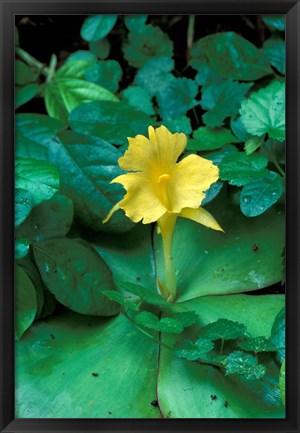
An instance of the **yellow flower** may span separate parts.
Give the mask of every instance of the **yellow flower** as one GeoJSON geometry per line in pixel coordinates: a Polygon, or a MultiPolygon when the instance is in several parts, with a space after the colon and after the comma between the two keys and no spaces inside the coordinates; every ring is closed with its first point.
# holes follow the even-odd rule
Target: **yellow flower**
{"type": "Polygon", "coordinates": [[[159,290],[166,299],[173,301],[176,295],[176,275],[172,255],[172,246],[174,230],[177,217],[182,217],[190,219],[215,230],[224,231],[209,212],[200,206],[205,196],[205,192],[211,184],[217,181],[219,176],[219,169],[210,161],[197,155],[190,155],[177,162],[187,143],[187,137],[182,133],[172,134],[165,126],[155,129],[150,125],[148,129],[149,138],[138,134],[135,138],[128,138],[129,146],[123,157],[118,160],[120,168],[129,172],[115,178],[111,183],[119,183],[123,185],[127,192],[123,199],[113,207],[103,222],[107,221],[117,209],[123,209],[127,217],[136,223],[142,220],[143,225],[157,221],[163,241],[165,269],[165,283],[158,281],[159,290]]]}
{"type": "Polygon", "coordinates": [[[141,221],[146,224],[158,221],[163,215],[172,214],[191,219],[213,229],[222,231],[222,229],[213,217],[204,209],[199,207],[205,196],[205,191],[219,178],[219,169],[212,162],[197,155],[190,155],[177,162],[187,143],[187,139],[184,133],[171,134],[165,126],[154,129],[151,125],[148,129],[149,138],[138,134],[135,138],[128,138],[129,148],[118,161],[120,168],[129,172],[114,179],[111,183],[119,183],[123,185],[127,192],[125,196],[111,211],[104,221],[105,223],[118,208],[123,209],[127,217],[134,222],[141,221]]]}

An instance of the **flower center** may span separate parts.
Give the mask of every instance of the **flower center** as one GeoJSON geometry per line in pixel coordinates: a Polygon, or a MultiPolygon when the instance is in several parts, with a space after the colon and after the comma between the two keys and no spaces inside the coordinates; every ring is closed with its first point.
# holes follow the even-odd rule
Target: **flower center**
{"type": "Polygon", "coordinates": [[[163,175],[160,175],[158,180],[158,184],[163,184],[167,182],[170,178],[170,175],[166,174],[161,174],[163,175]]]}

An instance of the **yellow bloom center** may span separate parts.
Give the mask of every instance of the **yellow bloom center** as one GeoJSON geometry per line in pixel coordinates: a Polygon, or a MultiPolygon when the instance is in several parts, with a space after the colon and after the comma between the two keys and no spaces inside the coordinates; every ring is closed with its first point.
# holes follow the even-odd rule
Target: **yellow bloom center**
{"type": "Polygon", "coordinates": [[[159,175],[158,184],[164,184],[170,179],[170,175],[166,174],[164,174],[160,176],[159,175]]]}

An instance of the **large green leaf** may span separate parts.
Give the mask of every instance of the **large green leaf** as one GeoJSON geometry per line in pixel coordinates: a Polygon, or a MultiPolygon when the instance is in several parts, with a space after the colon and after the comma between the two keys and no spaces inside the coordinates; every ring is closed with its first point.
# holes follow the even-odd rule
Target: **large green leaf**
{"type": "Polygon", "coordinates": [[[103,230],[126,231],[133,227],[133,224],[121,211],[114,214],[112,218],[105,225],[101,222],[106,216],[112,207],[123,197],[124,193],[123,189],[120,185],[114,184],[110,185],[111,180],[121,173],[116,161],[121,155],[119,151],[109,143],[97,137],[90,137],[71,131],[65,131],[59,134],[59,140],[52,140],[49,146],[49,159],[59,170],[61,178],[61,191],[73,200],[76,217],[79,217],[80,221],[94,230],[103,230]]]}
{"type": "Polygon", "coordinates": [[[32,208],[32,201],[30,192],[24,189],[18,188],[15,191],[15,223],[16,227],[20,225],[27,217],[30,213],[32,208]]]}
{"type": "Polygon", "coordinates": [[[113,60],[108,60],[104,61],[100,61],[93,65],[88,68],[85,72],[85,76],[86,80],[101,86],[109,90],[113,93],[117,91],[119,86],[119,82],[122,76],[122,70],[120,65],[117,61],[113,60]]]}
{"type": "Polygon", "coordinates": [[[225,128],[217,128],[201,127],[196,130],[193,133],[194,140],[189,141],[187,148],[192,150],[203,151],[219,149],[225,145],[231,143],[235,143],[239,141],[231,132],[231,131],[225,128]]]}
{"type": "Polygon", "coordinates": [[[127,144],[127,137],[133,137],[138,134],[145,134],[148,126],[152,123],[150,118],[143,112],[135,110],[131,106],[124,102],[98,101],[84,104],[76,108],[70,113],[69,122],[72,128],[76,131],[85,134],[98,136],[115,144],[127,144]]]}
{"type": "Polygon", "coordinates": [[[195,42],[191,51],[191,55],[195,58],[200,57],[204,57],[209,67],[212,71],[225,78],[246,81],[255,80],[273,73],[264,54],[250,42],[234,32],[225,32],[209,35],[195,42]]]}
{"type": "Polygon", "coordinates": [[[241,83],[230,80],[224,80],[220,82],[214,82],[203,87],[202,92],[202,97],[200,103],[203,109],[208,110],[203,116],[203,120],[206,125],[213,128],[214,127],[222,126],[224,119],[230,116],[237,114],[241,103],[252,84],[253,83],[241,83]]]}
{"type": "Polygon", "coordinates": [[[31,114],[27,113],[25,114],[17,114],[15,119],[16,133],[16,144],[15,149],[17,157],[41,159],[48,160],[48,146],[51,140],[55,135],[55,133],[63,128],[63,124],[57,120],[45,115],[39,114],[31,114]]]}
{"type": "Polygon", "coordinates": [[[110,316],[119,313],[119,306],[113,302],[109,301],[107,297],[101,294],[101,290],[114,290],[114,286],[110,270],[102,259],[96,254],[94,250],[89,248],[77,241],[66,238],[54,238],[41,241],[34,244],[33,249],[37,265],[42,278],[46,286],[55,296],[58,301],[72,310],[79,313],[97,316],[110,316]]]}
{"type": "Polygon", "coordinates": [[[248,155],[243,152],[239,152],[232,155],[225,157],[222,161],[220,165],[220,179],[229,181],[231,185],[241,186],[246,184],[251,181],[268,175],[268,171],[266,168],[268,161],[265,157],[258,155],[248,155]]]}
{"type": "Polygon", "coordinates": [[[33,209],[29,217],[20,225],[16,231],[16,239],[27,239],[30,243],[53,237],[66,235],[70,229],[73,219],[73,204],[70,199],[60,194],[57,194],[49,200],[40,204],[33,209]]]}
{"type": "Polygon", "coordinates": [[[130,31],[137,34],[141,33],[144,29],[145,24],[147,20],[147,15],[126,15],[125,17],[124,15],[124,20],[125,24],[129,31],[130,31]]]}
{"type": "Polygon", "coordinates": [[[130,86],[125,89],[122,93],[123,98],[128,101],[129,105],[149,115],[154,115],[155,113],[151,99],[150,95],[144,88],[136,86],[130,86]]]}
{"type": "Polygon", "coordinates": [[[145,89],[151,96],[164,92],[165,88],[176,79],[171,73],[174,68],[174,60],[170,57],[162,56],[160,57],[155,57],[147,61],[138,71],[135,78],[135,81],[137,85],[145,89]]]}
{"type": "Polygon", "coordinates": [[[146,226],[139,223],[130,231],[121,235],[109,235],[104,233],[91,239],[92,244],[98,253],[105,261],[112,271],[115,285],[119,290],[124,292],[129,283],[141,285],[146,288],[151,292],[156,291],[155,265],[151,239],[152,237],[152,229],[150,225],[146,226]]]}
{"type": "MultiPolygon", "coordinates": [[[[278,384],[278,367],[274,362],[270,362],[267,366],[268,383],[257,380],[248,381],[240,376],[225,376],[224,372],[217,368],[186,361],[177,357],[171,349],[161,346],[158,383],[158,399],[163,416],[169,418],[284,418],[284,411],[280,398],[278,384]]],[[[264,335],[269,337],[274,318],[283,305],[284,297],[280,295],[253,296],[247,295],[220,296],[210,296],[201,298],[181,304],[181,310],[194,310],[199,315],[199,327],[215,321],[221,317],[237,322],[244,323],[252,336],[264,335]]],[[[173,337],[164,335],[162,339],[164,343],[170,346],[174,343],[173,337]]]]}
{"type": "MultiPolygon", "coordinates": [[[[242,215],[238,207],[219,194],[219,199],[210,203],[207,208],[223,228],[226,233],[216,232],[189,220],[178,218],[175,229],[173,248],[173,254],[177,277],[178,302],[200,296],[242,292],[262,288],[282,280],[282,253],[284,242],[284,212],[281,207],[273,206],[269,211],[254,219],[250,219],[242,215]]],[[[160,234],[155,239],[157,271],[159,279],[164,280],[163,255],[160,234]]]]}
{"type": "Polygon", "coordinates": [[[156,399],[156,388],[158,349],[156,345],[133,326],[121,315],[113,320],[87,317],[73,313],[64,313],[47,320],[38,322],[16,346],[16,359],[23,361],[16,364],[16,418],[63,418],[67,415],[72,418],[160,418],[159,409],[150,404],[156,399]]]}
{"type": "Polygon", "coordinates": [[[16,60],[15,65],[15,83],[18,85],[22,85],[33,82],[34,81],[36,76],[33,72],[31,68],[21,61],[20,60],[16,60]]]}
{"type": "Polygon", "coordinates": [[[275,67],[280,73],[284,74],[285,72],[285,41],[279,38],[269,38],[264,44],[263,51],[267,57],[271,65],[275,67]]]}
{"type": "Polygon", "coordinates": [[[32,202],[32,206],[36,206],[44,201],[48,200],[59,190],[59,175],[57,169],[52,165],[46,162],[28,158],[21,158],[16,160],[15,169],[15,182],[16,188],[26,189],[31,194],[32,202]]]}
{"type": "Polygon", "coordinates": [[[96,15],[87,17],[82,26],[80,34],[83,39],[88,42],[97,41],[105,37],[111,31],[115,24],[117,20],[118,16],[116,15],[96,15]]]}
{"type": "Polygon", "coordinates": [[[31,83],[25,85],[21,87],[17,87],[16,89],[15,96],[15,108],[18,108],[24,104],[28,102],[36,96],[38,95],[40,89],[38,85],[33,83],[31,83]]]}
{"type": "Polygon", "coordinates": [[[24,333],[30,326],[33,322],[35,318],[37,311],[37,302],[36,293],[32,282],[27,274],[20,266],[16,266],[16,274],[15,279],[16,283],[15,298],[15,315],[16,313],[15,328],[16,338],[21,338],[24,333]]]}
{"type": "Polygon", "coordinates": [[[266,87],[261,89],[257,92],[252,93],[249,98],[249,99],[243,102],[240,110],[241,120],[247,131],[254,135],[260,136],[267,133],[269,137],[279,141],[283,141],[285,137],[285,85],[283,82],[275,81],[266,87]]]}

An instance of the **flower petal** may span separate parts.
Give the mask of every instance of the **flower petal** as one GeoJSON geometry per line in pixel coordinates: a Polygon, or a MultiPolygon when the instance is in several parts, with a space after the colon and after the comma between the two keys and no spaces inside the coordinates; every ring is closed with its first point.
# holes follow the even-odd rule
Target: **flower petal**
{"type": "Polygon", "coordinates": [[[179,214],[180,217],[184,217],[185,218],[190,219],[212,229],[224,232],[224,231],[220,226],[218,223],[210,213],[205,209],[201,207],[196,209],[188,208],[184,208],[179,214]]]}
{"type": "Polygon", "coordinates": [[[150,125],[148,129],[149,135],[149,139],[142,135],[138,135],[134,138],[128,138],[129,146],[123,157],[119,158],[118,162],[121,169],[129,171],[146,171],[155,169],[155,172],[162,174],[168,171],[175,163],[187,144],[187,139],[184,133],[178,133],[172,134],[163,126],[155,129],[150,125]]]}
{"type": "Polygon", "coordinates": [[[111,183],[119,183],[123,185],[127,192],[123,200],[119,202],[119,207],[125,211],[126,216],[136,223],[143,219],[143,224],[151,223],[158,220],[166,211],[166,208],[161,202],[153,185],[142,173],[128,173],[117,177],[111,183]]]}
{"type": "Polygon", "coordinates": [[[182,209],[187,207],[194,208],[198,208],[205,197],[205,191],[209,188],[211,184],[218,180],[219,174],[219,169],[212,162],[197,155],[189,155],[177,164],[171,172],[169,172],[170,176],[167,185],[167,193],[170,205],[169,211],[179,213],[182,209]]]}

